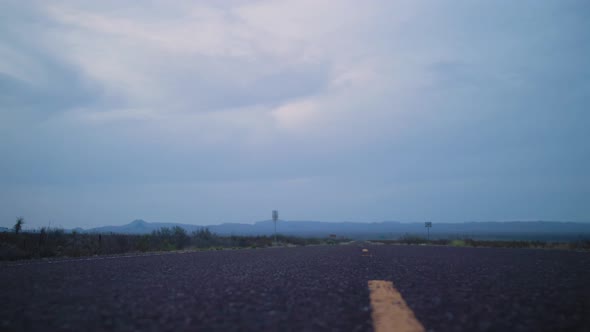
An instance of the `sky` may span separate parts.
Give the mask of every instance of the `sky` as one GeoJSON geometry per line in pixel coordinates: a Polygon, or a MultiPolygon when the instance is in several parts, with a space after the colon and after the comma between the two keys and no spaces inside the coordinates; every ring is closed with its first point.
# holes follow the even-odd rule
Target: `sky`
{"type": "Polygon", "coordinates": [[[586,1],[460,1],[321,0],[225,1],[41,1],[1,0],[0,13],[0,226],[10,227],[20,215],[30,228],[45,226],[86,227],[124,224],[139,218],[149,221],[209,224],[266,220],[276,208],[284,220],[445,222],[523,220],[590,221],[590,3],[586,1]]]}

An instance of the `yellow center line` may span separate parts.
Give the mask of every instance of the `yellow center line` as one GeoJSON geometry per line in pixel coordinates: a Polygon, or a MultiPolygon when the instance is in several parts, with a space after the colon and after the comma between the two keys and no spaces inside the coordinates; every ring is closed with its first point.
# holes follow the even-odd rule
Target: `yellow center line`
{"type": "Polygon", "coordinates": [[[392,331],[401,332],[424,332],[425,330],[422,324],[416,318],[412,310],[407,305],[399,292],[395,288],[392,282],[383,280],[370,280],[368,283],[372,313],[373,327],[376,332],[388,332],[392,331]]]}

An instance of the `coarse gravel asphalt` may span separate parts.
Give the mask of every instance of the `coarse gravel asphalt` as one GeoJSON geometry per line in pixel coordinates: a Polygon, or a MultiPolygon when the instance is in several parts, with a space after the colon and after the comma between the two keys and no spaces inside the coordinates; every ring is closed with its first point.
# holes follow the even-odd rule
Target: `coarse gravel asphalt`
{"type": "Polygon", "coordinates": [[[367,281],[372,280],[391,280],[427,331],[590,331],[590,252],[550,250],[479,248],[462,248],[433,246],[374,245],[363,243],[346,245],[213,251],[45,262],[39,261],[0,264],[0,331],[359,331],[372,331],[371,311],[367,281]],[[361,252],[363,248],[369,249],[368,255],[361,252]]]}

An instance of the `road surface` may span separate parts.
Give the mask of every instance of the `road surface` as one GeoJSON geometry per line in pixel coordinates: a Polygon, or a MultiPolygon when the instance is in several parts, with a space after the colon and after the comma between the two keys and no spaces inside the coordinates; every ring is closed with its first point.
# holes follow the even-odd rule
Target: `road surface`
{"type": "Polygon", "coordinates": [[[179,253],[113,258],[96,258],[47,262],[3,263],[0,267],[0,331],[97,331],[101,330],[140,331],[369,331],[374,329],[369,281],[391,282],[425,331],[590,331],[590,253],[552,250],[465,248],[425,246],[371,245],[356,243],[350,245],[179,253]]]}

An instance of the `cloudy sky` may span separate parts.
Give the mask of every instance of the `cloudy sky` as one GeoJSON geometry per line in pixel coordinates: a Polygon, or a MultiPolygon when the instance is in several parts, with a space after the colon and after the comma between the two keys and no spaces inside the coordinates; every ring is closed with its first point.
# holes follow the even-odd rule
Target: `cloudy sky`
{"type": "Polygon", "coordinates": [[[590,3],[586,1],[328,1],[308,0],[266,1],[0,1],[0,226],[11,226],[17,216],[24,216],[29,228],[50,224],[66,227],[124,224],[140,217],[149,221],[194,223],[251,222],[270,218],[271,209],[278,209],[286,220],[357,221],[416,221],[551,220],[590,221],[590,3]]]}

